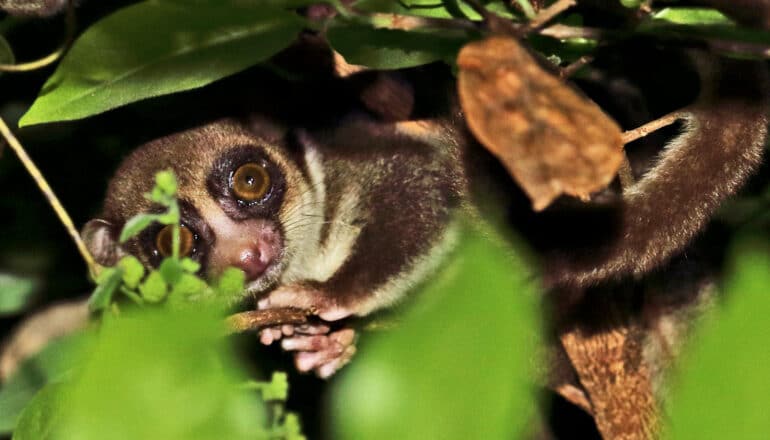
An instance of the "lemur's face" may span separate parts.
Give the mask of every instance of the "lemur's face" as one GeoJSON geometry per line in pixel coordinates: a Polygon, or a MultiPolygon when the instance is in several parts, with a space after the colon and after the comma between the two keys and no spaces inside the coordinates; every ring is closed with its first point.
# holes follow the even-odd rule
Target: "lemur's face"
{"type": "Polygon", "coordinates": [[[321,208],[315,200],[309,181],[292,157],[283,139],[267,139],[252,133],[234,123],[225,120],[156,140],[140,147],[126,159],[111,182],[106,199],[103,219],[90,222],[91,232],[85,234],[93,253],[107,265],[123,252],[133,254],[149,267],[155,267],[172,252],[172,226],[154,224],[123,245],[116,245],[115,240],[127,219],[141,212],[158,212],[163,209],[142,197],[153,185],[155,172],[166,169],[173,169],[178,181],[178,197],[181,211],[180,254],[198,261],[203,275],[209,277],[215,276],[231,265],[245,272],[248,293],[261,292],[278,282],[289,266],[303,259],[304,248],[318,236],[319,222],[313,219],[321,208]],[[115,248],[114,253],[103,248],[105,243],[115,248]]]}

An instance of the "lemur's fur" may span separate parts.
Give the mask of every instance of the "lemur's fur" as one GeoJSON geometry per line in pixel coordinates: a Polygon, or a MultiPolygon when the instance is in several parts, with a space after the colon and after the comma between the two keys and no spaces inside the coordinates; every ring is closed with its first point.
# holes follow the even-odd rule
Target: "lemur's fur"
{"type": "MultiPolygon", "coordinates": [[[[171,167],[178,177],[185,223],[199,234],[202,251],[196,256],[210,274],[223,266],[213,255],[235,241],[215,235],[213,225],[238,237],[258,232],[281,244],[275,262],[262,276],[248,284],[248,293],[265,296],[258,302],[261,308],[284,306],[314,308],[323,319],[334,321],[351,315],[362,316],[396,303],[439,262],[453,240],[453,220],[460,207],[475,204],[473,189],[480,174],[472,157],[483,150],[469,138],[461,119],[448,117],[433,120],[386,122],[358,113],[344,117],[331,126],[306,128],[280,125],[265,115],[254,114],[249,118],[220,120],[158,139],[138,148],[124,162],[110,184],[102,218],[89,224],[85,234],[96,256],[111,264],[119,254],[114,240],[128,217],[153,208],[142,195],[150,189],[155,172],[171,167]],[[232,173],[247,152],[266,156],[274,166],[280,198],[246,209],[234,202],[226,179],[211,177],[216,173],[232,173]],[[233,155],[226,170],[215,164],[226,155],[233,155]]],[[[549,288],[581,288],[628,276],[641,276],[679,252],[704,225],[724,199],[735,192],[761,161],[766,135],[768,99],[766,68],[758,63],[722,59],[699,67],[704,82],[698,100],[684,111],[683,131],[665,147],[654,165],[616,199],[597,203],[602,221],[586,223],[572,231],[577,237],[590,236],[592,241],[570,248],[558,246],[542,250],[545,283],[549,288]]],[[[152,266],[153,236],[140,236],[121,248],[152,266]]],[[[329,364],[328,354],[302,364],[308,369],[329,364]]],[[[267,344],[285,335],[278,329],[262,333],[267,344]]],[[[321,336],[300,347],[326,347],[321,336]]],[[[295,343],[284,340],[284,347],[297,347],[295,343]]],[[[341,365],[325,368],[328,375],[341,365]]]]}

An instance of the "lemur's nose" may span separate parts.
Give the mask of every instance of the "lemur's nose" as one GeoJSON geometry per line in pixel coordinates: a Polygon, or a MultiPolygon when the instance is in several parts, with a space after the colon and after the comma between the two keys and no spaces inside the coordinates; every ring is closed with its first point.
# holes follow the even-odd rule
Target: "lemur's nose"
{"type": "Polygon", "coordinates": [[[262,254],[257,246],[254,246],[249,248],[242,250],[238,256],[236,261],[231,262],[232,266],[236,267],[244,271],[247,282],[253,281],[260,277],[270,263],[269,258],[263,258],[266,257],[262,254]]]}

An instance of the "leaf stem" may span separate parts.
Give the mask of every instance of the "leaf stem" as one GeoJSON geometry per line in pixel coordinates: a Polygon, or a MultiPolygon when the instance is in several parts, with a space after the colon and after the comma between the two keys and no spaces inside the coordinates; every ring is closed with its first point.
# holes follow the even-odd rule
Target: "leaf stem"
{"type": "Polygon", "coordinates": [[[11,149],[16,153],[23,165],[45,197],[55,212],[60,221],[63,225],[74,242],[83,259],[88,267],[91,277],[95,279],[102,267],[96,263],[79,234],[71,218],[59,200],[38,168],[26,152],[22,145],[14,135],[4,120],[0,117],[0,134],[6,141],[11,149]]]}

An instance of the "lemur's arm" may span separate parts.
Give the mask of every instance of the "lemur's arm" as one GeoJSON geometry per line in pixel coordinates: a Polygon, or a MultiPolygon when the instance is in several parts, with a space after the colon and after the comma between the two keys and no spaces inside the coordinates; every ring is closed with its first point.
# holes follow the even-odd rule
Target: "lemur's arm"
{"type": "Polygon", "coordinates": [[[770,103],[767,68],[763,63],[731,60],[723,60],[701,68],[702,83],[700,96],[694,104],[682,111],[683,132],[666,146],[655,165],[631,187],[625,190],[622,201],[612,208],[617,223],[603,234],[607,239],[598,245],[572,252],[550,252],[545,259],[545,279],[547,285],[581,287],[628,275],[639,276],[655,268],[685,246],[695,234],[703,228],[723,200],[734,193],[761,162],[767,136],[767,116],[770,103]]]}

